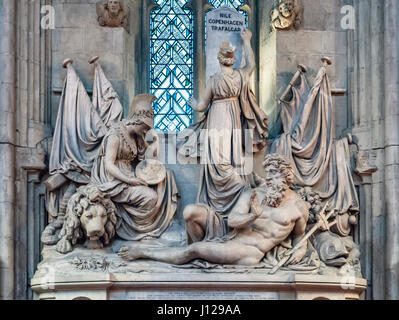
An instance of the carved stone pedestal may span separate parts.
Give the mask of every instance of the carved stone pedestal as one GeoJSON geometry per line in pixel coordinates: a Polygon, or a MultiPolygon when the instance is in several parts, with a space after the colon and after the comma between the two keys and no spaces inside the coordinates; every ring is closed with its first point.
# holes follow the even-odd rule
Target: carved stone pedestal
{"type": "Polygon", "coordinates": [[[342,279],[338,277],[285,274],[270,276],[263,274],[252,275],[214,274],[199,273],[195,274],[178,272],[174,274],[122,274],[104,273],[93,275],[83,275],[65,278],[56,278],[54,283],[41,282],[42,278],[34,278],[32,282],[32,288],[35,292],[37,299],[44,300],[52,299],[61,300],[358,300],[363,299],[367,281],[363,279],[355,279],[355,283],[346,287],[341,284],[342,279]]]}
{"type": "Polygon", "coordinates": [[[37,272],[31,283],[36,299],[45,300],[49,299],[62,300],[187,300],[317,300],[363,300],[367,284],[365,279],[326,275],[308,274],[280,271],[273,275],[267,275],[268,269],[241,270],[227,268],[203,269],[173,266],[157,262],[141,261],[127,263],[121,260],[117,255],[105,250],[98,250],[90,255],[82,249],[78,249],[63,258],[51,250],[47,254],[47,258],[51,257],[40,264],[37,272]]]}

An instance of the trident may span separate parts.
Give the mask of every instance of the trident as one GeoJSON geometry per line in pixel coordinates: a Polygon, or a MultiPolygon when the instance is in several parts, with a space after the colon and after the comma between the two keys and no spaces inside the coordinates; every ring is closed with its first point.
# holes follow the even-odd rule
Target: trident
{"type": "Polygon", "coordinates": [[[295,252],[306,243],[306,242],[316,231],[320,229],[325,230],[330,230],[331,227],[337,223],[337,219],[329,224],[328,219],[332,216],[335,211],[333,210],[326,215],[325,212],[327,208],[330,204],[330,202],[327,202],[321,211],[317,216],[317,222],[301,240],[291,249],[285,252],[282,259],[273,268],[268,274],[274,274],[287,262],[294,252],[295,252]]]}

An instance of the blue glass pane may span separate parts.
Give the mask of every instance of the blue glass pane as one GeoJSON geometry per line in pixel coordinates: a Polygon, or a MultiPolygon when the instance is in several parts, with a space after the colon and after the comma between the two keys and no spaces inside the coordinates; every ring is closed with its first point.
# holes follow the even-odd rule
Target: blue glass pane
{"type": "Polygon", "coordinates": [[[247,12],[238,9],[245,4],[245,0],[210,0],[209,2],[214,8],[218,8],[224,5],[235,9],[242,14],[245,15],[247,24],[248,26],[248,20],[247,22],[248,16],[247,12]]]}
{"type": "Polygon", "coordinates": [[[155,95],[158,99],[154,106],[155,117],[154,128],[164,131],[180,131],[186,128],[192,123],[193,115],[192,109],[189,107],[188,102],[193,93],[193,13],[183,7],[189,0],[155,0],[160,7],[152,11],[150,25],[151,29],[150,52],[150,85],[151,93],[155,95]]]}

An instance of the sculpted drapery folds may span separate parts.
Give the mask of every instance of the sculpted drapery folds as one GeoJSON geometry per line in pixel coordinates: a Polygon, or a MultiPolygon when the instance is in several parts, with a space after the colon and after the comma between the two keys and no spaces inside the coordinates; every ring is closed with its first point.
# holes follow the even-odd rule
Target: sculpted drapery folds
{"type": "MultiPolygon", "coordinates": [[[[118,236],[126,240],[138,240],[147,236],[159,237],[169,225],[176,211],[178,193],[173,174],[168,171],[162,181],[153,187],[148,186],[147,182],[139,178],[133,173],[132,162],[136,160],[143,161],[148,146],[145,140],[148,131],[153,128],[153,112],[152,103],[156,98],[150,94],[137,96],[132,103],[132,113],[130,118],[114,125],[108,132],[104,138],[97,158],[93,166],[91,183],[98,186],[100,190],[111,197],[118,207],[118,215],[120,219],[117,229],[118,236]]],[[[156,133],[152,132],[156,139],[156,133]]]]}
{"type": "MultiPolygon", "coordinates": [[[[317,270],[320,266],[319,255],[309,240],[317,228],[306,234],[311,208],[313,221],[323,216],[318,209],[322,201],[331,203],[329,219],[335,210],[339,213],[357,209],[357,199],[354,193],[347,157],[347,143],[333,140],[332,104],[325,64],[318,74],[315,85],[310,89],[303,77],[298,85],[292,84],[292,101],[283,101],[281,116],[285,132],[274,141],[264,162],[265,178],[256,177],[256,183],[252,183],[253,170],[245,171],[245,144],[250,141],[250,154],[266,148],[268,131],[268,118],[258,105],[249,85],[249,79],[255,67],[254,54],[250,45],[251,32],[245,29],[241,33],[246,63],[242,69],[233,69],[236,49],[229,43],[222,43],[218,56],[222,71],[209,78],[205,96],[199,103],[191,99],[191,107],[200,112],[205,111],[205,118],[190,128],[195,130],[206,129],[205,142],[205,162],[202,166],[197,204],[188,204],[183,213],[188,243],[187,247],[149,247],[147,240],[160,237],[171,224],[177,210],[178,192],[173,172],[169,172],[156,158],[158,151],[158,136],[153,129],[154,119],[153,103],[157,98],[150,94],[139,95],[133,100],[128,118],[121,121],[122,106],[115,91],[95,57],[89,61],[95,65],[94,95],[91,102],[69,59],[64,63],[68,71],[59,111],[50,163],[49,206],[54,212],[54,220],[43,233],[42,240],[45,244],[55,245],[58,252],[67,254],[80,239],[88,249],[97,249],[109,244],[113,237],[134,243],[119,250],[119,256],[127,260],[148,259],[180,265],[200,259],[210,264],[262,267],[281,267],[304,272],[317,270]],[[315,191],[318,201],[309,201],[315,191]],[[55,205],[54,196],[57,192],[59,204],[55,205]],[[304,193],[294,191],[299,186],[304,193]]],[[[324,252],[328,241],[337,245],[333,256],[323,255],[323,263],[346,263],[348,255],[342,243],[324,235],[319,237],[317,249],[324,252]]],[[[357,262],[354,251],[353,264],[357,262]]]]}
{"type": "MultiPolygon", "coordinates": [[[[168,227],[176,212],[178,192],[173,173],[163,170],[163,175],[156,175],[156,182],[148,173],[147,166],[152,165],[149,161],[157,156],[158,138],[153,129],[153,115],[152,103],[156,98],[152,95],[139,95],[134,99],[128,120],[119,121],[122,111],[118,96],[105,76],[96,58],[91,58],[90,63],[96,62],[95,67],[94,95],[95,107],[91,102],[86,91],[72,66],[72,60],[66,60],[64,65],[68,70],[59,110],[50,161],[50,177],[46,183],[48,194],[47,204],[51,218],[50,224],[42,234],[42,242],[48,245],[56,244],[62,237],[67,210],[70,205],[70,200],[79,186],[89,184],[89,187],[95,187],[104,197],[108,198],[116,205],[118,222],[115,221],[116,234],[124,240],[137,240],[143,237],[159,237],[168,227]],[[134,160],[143,161],[141,168],[143,180],[136,177],[132,163],[134,160]],[[146,177],[153,186],[147,186],[146,177]],[[145,142],[150,140],[152,136],[152,143],[145,142]]],[[[61,253],[70,251],[71,243],[64,239],[65,248],[60,248],[61,253]]],[[[158,167],[165,168],[159,162],[158,167]]]]}
{"type": "Polygon", "coordinates": [[[300,78],[291,86],[292,98],[286,102],[287,97],[282,97],[280,114],[284,130],[280,137],[276,138],[271,145],[269,152],[285,155],[290,161],[293,167],[296,185],[302,187],[310,187],[325,201],[329,200],[333,209],[341,215],[338,220],[337,231],[343,236],[347,236],[350,230],[348,213],[356,214],[359,210],[359,203],[351,171],[349,147],[351,136],[334,141],[334,113],[329,80],[327,76],[327,66],[332,61],[327,58],[322,58],[324,64],[317,74],[314,85],[311,89],[304,75],[300,72],[300,78]]]}
{"type": "Polygon", "coordinates": [[[204,142],[205,160],[202,170],[197,202],[208,205],[223,215],[227,215],[241,195],[249,185],[247,177],[251,172],[247,173],[243,146],[246,137],[251,144],[246,152],[254,152],[262,149],[266,144],[268,119],[266,115],[259,107],[252,91],[249,86],[249,79],[255,68],[255,59],[250,43],[252,33],[248,30],[243,30],[241,36],[243,41],[244,53],[246,63],[245,67],[236,70],[232,67],[235,62],[235,48],[229,43],[222,43],[218,56],[221,72],[217,73],[211,77],[207,84],[206,91],[202,99],[198,102],[193,98],[190,102],[191,107],[198,112],[205,112],[205,117],[198,123],[189,128],[195,132],[198,138],[205,132],[204,142]]]}
{"type": "Polygon", "coordinates": [[[53,140],[49,166],[51,175],[58,174],[64,174],[68,179],[80,184],[88,183],[90,176],[93,162],[97,155],[101,140],[104,136],[106,132],[106,128],[99,115],[94,109],[88,94],[72,65],[72,60],[66,60],[63,65],[68,69],[60,102],[53,140]]]}
{"type": "MultiPolygon", "coordinates": [[[[160,249],[138,244],[122,248],[119,253],[121,257],[128,260],[145,259],[151,259],[176,264],[184,264],[196,259],[201,259],[211,263],[249,266],[258,265],[268,252],[286,240],[290,237],[294,245],[299,242],[305,233],[309,212],[310,204],[300,199],[298,195],[289,188],[293,182],[293,172],[290,163],[281,155],[267,155],[264,163],[266,174],[265,182],[256,189],[243,192],[230,213],[227,226],[222,226],[222,220],[212,208],[202,205],[193,205],[186,208],[184,215],[186,222],[186,229],[190,232],[193,243],[184,248],[164,248],[160,249]],[[212,235],[206,233],[209,228],[205,225],[211,221],[215,223],[213,229],[217,231],[212,235]],[[228,231],[224,235],[222,229],[228,231]]],[[[290,257],[286,265],[297,264],[309,253],[306,243],[290,257]]]]}
{"type": "Polygon", "coordinates": [[[88,62],[95,65],[95,71],[93,91],[93,97],[92,99],[94,108],[100,116],[105,126],[109,129],[113,124],[122,120],[123,112],[123,108],[118,95],[105,75],[101,65],[97,62],[99,58],[97,55],[88,62]]]}

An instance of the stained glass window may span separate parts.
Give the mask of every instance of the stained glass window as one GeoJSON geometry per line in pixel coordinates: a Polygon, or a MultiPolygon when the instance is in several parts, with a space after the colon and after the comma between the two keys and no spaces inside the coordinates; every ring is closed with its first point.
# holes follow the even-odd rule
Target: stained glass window
{"type": "Polygon", "coordinates": [[[245,0],[210,0],[209,2],[214,8],[218,8],[224,5],[235,9],[242,14],[245,15],[247,23],[248,25],[248,15],[245,11],[238,9],[245,4],[245,0]]]}
{"type": "Polygon", "coordinates": [[[150,49],[150,85],[151,93],[155,95],[158,99],[154,105],[155,111],[154,127],[159,130],[165,131],[180,131],[186,128],[191,124],[193,117],[193,112],[187,103],[193,92],[193,12],[183,7],[189,0],[155,0],[159,7],[152,11],[150,23],[151,30],[150,49]]]}

